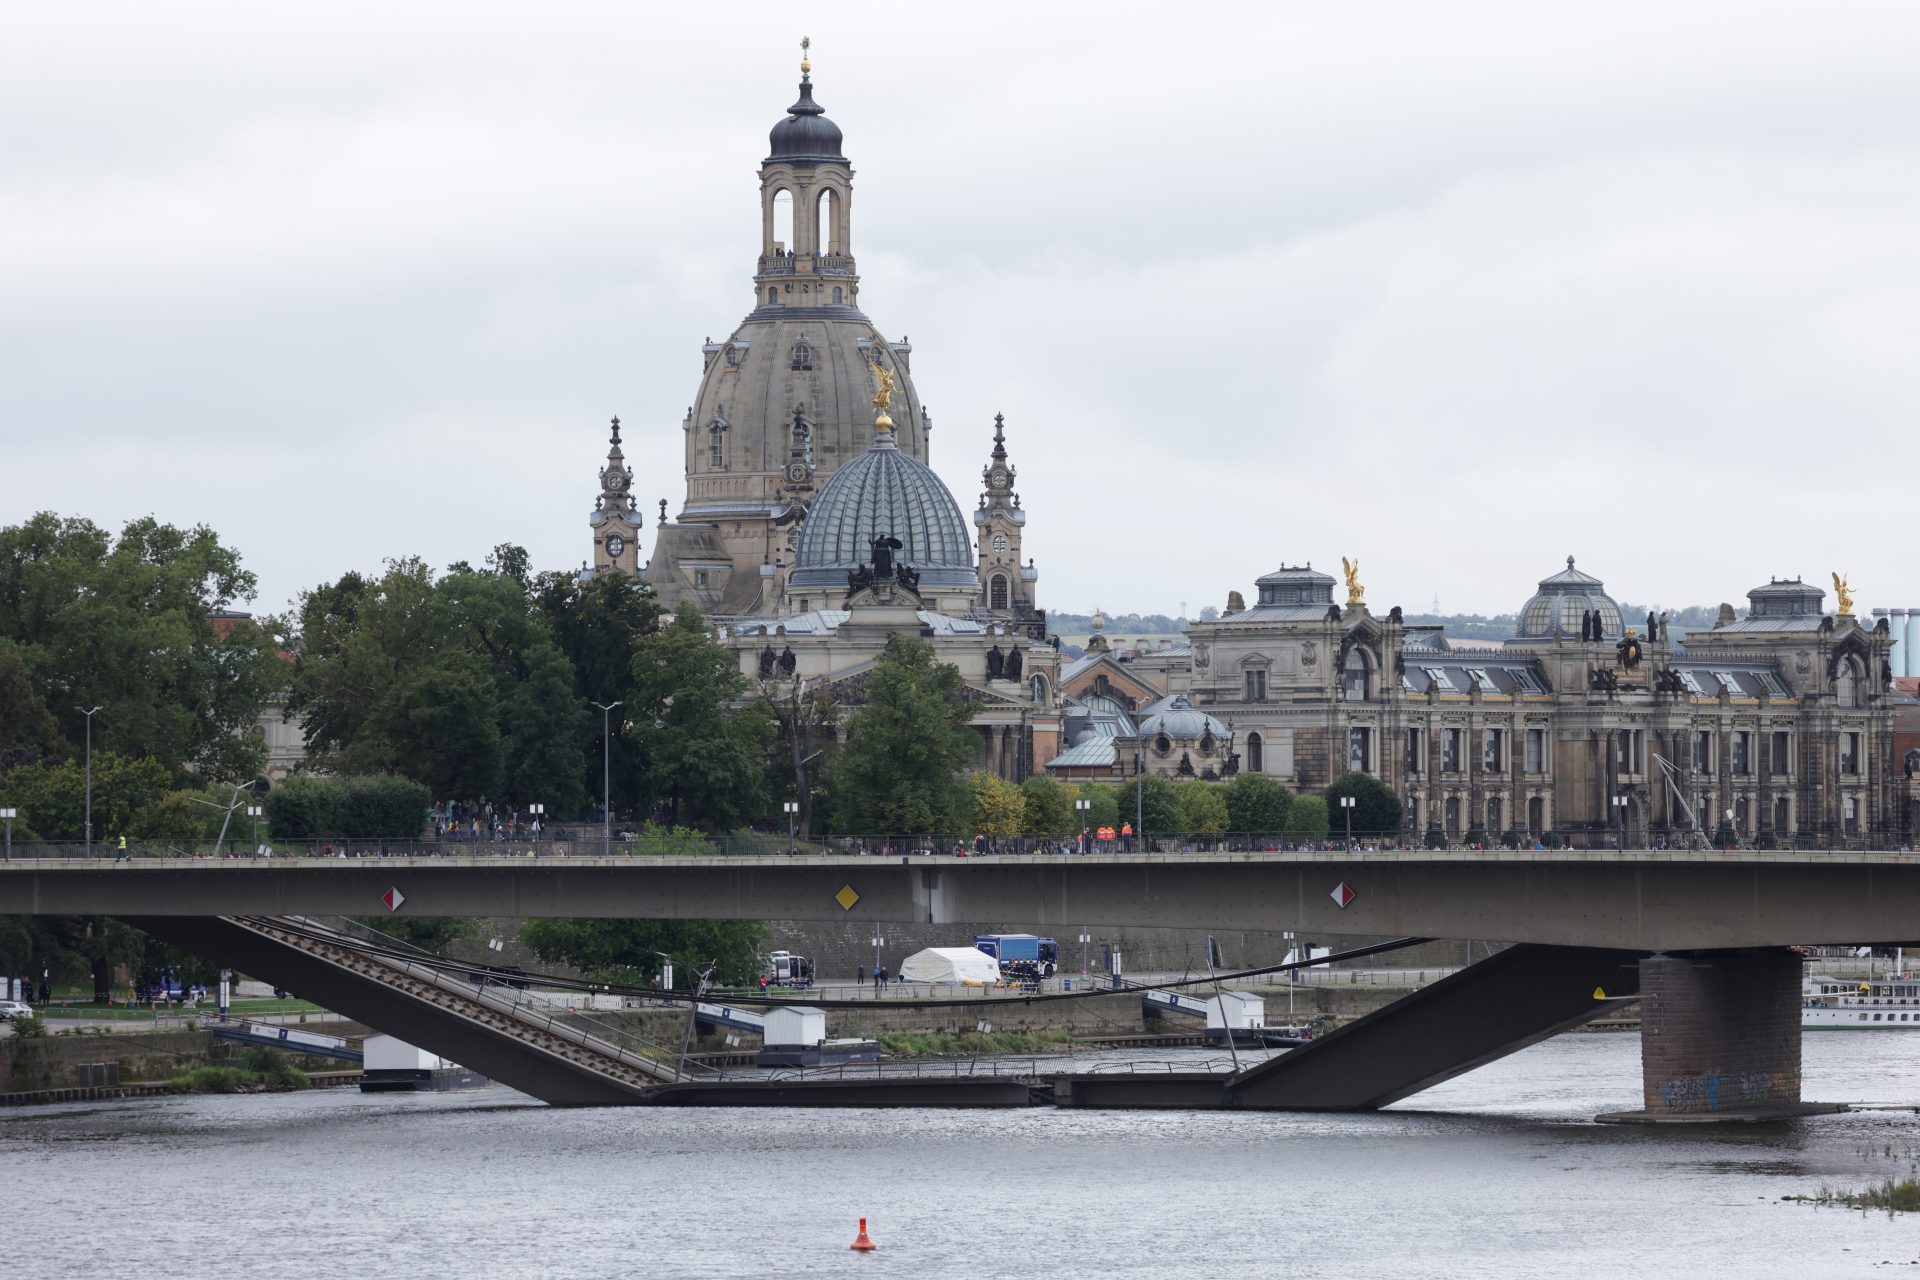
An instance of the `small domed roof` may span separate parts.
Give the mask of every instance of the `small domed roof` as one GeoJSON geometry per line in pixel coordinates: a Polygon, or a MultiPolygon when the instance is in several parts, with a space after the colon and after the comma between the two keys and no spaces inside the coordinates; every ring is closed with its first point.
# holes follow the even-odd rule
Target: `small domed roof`
{"type": "Polygon", "coordinates": [[[894,443],[891,431],[880,431],[868,451],[835,469],[808,510],[790,581],[796,587],[844,589],[849,571],[872,560],[872,540],[889,534],[903,543],[894,560],[919,572],[921,587],[977,589],[978,581],[967,524],[949,490],[931,469],[901,451],[894,443]]]}
{"type": "Polygon", "coordinates": [[[1601,580],[1574,568],[1574,557],[1568,556],[1566,569],[1540,581],[1537,593],[1521,608],[1515,640],[1579,639],[1583,616],[1590,611],[1598,612],[1603,638],[1618,638],[1624,635],[1624,625],[1618,604],[1606,594],[1601,580]]]}
{"type": "Polygon", "coordinates": [[[1228,731],[1222,722],[1195,707],[1185,694],[1175,694],[1152,703],[1147,707],[1138,723],[1139,735],[1145,739],[1163,735],[1176,742],[1197,740],[1209,735],[1224,740],[1228,731]]]}
{"type": "Polygon", "coordinates": [[[799,87],[801,97],[788,109],[789,115],[770,130],[770,152],[767,161],[804,162],[827,160],[844,162],[841,129],[825,116],[824,109],[813,101],[811,82],[803,79],[799,87]]]}

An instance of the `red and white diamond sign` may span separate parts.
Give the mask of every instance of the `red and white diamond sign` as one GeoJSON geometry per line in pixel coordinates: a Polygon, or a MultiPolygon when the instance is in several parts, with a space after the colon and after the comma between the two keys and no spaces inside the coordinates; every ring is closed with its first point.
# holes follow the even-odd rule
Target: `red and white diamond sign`
{"type": "Polygon", "coordinates": [[[1356,892],[1347,884],[1343,881],[1335,886],[1330,895],[1339,908],[1344,909],[1357,897],[1356,892]]]}
{"type": "Polygon", "coordinates": [[[396,911],[407,900],[397,887],[392,887],[382,895],[381,900],[390,912],[396,911]]]}

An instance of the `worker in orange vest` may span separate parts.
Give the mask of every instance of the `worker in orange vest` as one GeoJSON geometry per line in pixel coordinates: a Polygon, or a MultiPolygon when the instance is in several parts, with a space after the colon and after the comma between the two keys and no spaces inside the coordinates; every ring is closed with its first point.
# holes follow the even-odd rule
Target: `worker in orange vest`
{"type": "Polygon", "coordinates": [[[1130,823],[1124,823],[1120,832],[1123,842],[1123,850],[1127,852],[1131,852],[1133,829],[1130,823]]]}

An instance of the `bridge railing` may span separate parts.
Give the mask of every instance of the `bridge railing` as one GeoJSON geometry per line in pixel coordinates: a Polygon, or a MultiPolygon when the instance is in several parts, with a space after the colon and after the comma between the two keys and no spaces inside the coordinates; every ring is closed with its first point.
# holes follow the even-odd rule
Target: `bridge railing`
{"type": "Polygon", "coordinates": [[[338,944],[377,951],[380,962],[441,986],[449,978],[465,988],[460,994],[524,1022],[584,1045],[616,1060],[651,1071],[664,1067],[682,1076],[712,1072],[708,1065],[684,1060],[680,1047],[663,1044],[571,1009],[556,1014],[545,996],[504,984],[485,968],[436,955],[348,917],[293,917],[293,922],[338,944]]]}
{"type": "Polygon", "coordinates": [[[1619,831],[1603,829],[1524,833],[1371,831],[1356,827],[1349,842],[1344,831],[1311,840],[1289,832],[1155,832],[1144,835],[994,836],[962,833],[839,835],[813,840],[789,839],[782,833],[614,833],[604,839],[597,828],[567,828],[478,839],[452,834],[421,839],[370,839],[264,840],[259,844],[186,844],[137,838],[93,842],[15,840],[6,856],[15,861],[90,858],[100,862],[229,859],[252,863],[286,859],[531,859],[834,855],[890,858],[932,855],[1064,857],[1109,853],[1206,854],[1237,852],[1427,850],[1442,853],[1504,847],[1525,850],[1670,850],[1718,848],[1848,852],[1911,850],[1917,836],[1890,826],[1859,829],[1825,826],[1777,836],[1769,832],[1745,833],[1726,845],[1683,832],[1657,832],[1642,840],[1628,842],[1619,831]]]}

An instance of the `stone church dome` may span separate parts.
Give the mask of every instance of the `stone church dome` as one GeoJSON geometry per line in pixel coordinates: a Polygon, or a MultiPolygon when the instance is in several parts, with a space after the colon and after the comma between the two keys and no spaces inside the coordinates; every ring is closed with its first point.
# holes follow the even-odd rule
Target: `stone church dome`
{"type": "Polygon", "coordinates": [[[1624,635],[1624,625],[1619,606],[1605,591],[1602,581],[1575,568],[1573,556],[1568,556],[1566,569],[1538,582],[1538,592],[1520,609],[1515,640],[1580,639],[1583,616],[1590,610],[1598,614],[1604,639],[1618,639],[1624,635]]]}
{"type": "Polygon", "coordinates": [[[774,125],[769,135],[770,151],[768,161],[803,162],[813,160],[846,161],[842,151],[843,136],[841,129],[825,116],[823,108],[813,101],[811,82],[803,80],[800,86],[800,97],[788,110],[788,116],[774,125]]]}
{"type": "Polygon", "coordinates": [[[976,591],[978,581],[967,524],[955,499],[934,471],[897,448],[890,432],[882,430],[866,453],[836,469],[809,508],[796,554],[790,590],[846,590],[848,572],[871,561],[873,539],[891,534],[903,544],[894,559],[919,571],[923,595],[929,588],[976,591]]]}

